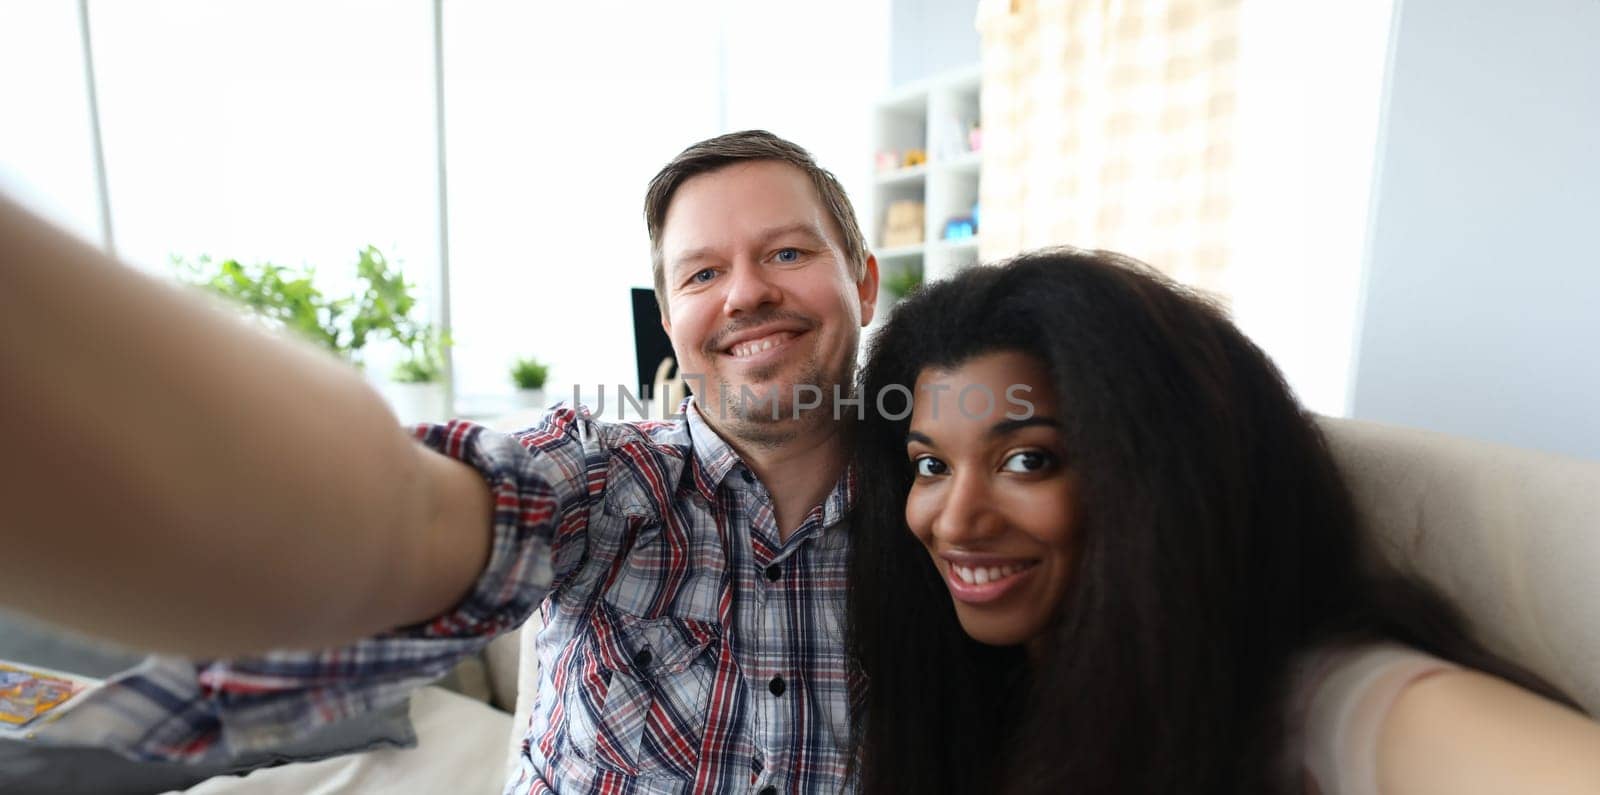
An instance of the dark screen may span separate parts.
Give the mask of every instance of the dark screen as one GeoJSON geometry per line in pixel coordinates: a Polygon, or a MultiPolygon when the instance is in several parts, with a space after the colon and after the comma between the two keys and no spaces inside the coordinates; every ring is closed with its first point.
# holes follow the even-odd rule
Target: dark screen
{"type": "Polygon", "coordinates": [[[663,358],[673,356],[670,340],[661,325],[659,307],[653,290],[645,288],[631,288],[632,310],[639,395],[654,399],[653,384],[657,367],[663,358]]]}

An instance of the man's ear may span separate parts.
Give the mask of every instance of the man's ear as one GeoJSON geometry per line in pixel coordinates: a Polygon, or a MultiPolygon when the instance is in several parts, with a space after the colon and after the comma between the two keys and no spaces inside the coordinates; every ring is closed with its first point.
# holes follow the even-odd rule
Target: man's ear
{"type": "Polygon", "coordinates": [[[875,257],[869,253],[865,261],[864,273],[862,279],[857,283],[858,295],[861,302],[861,324],[863,328],[871,322],[875,314],[879,283],[879,268],[875,257]]]}

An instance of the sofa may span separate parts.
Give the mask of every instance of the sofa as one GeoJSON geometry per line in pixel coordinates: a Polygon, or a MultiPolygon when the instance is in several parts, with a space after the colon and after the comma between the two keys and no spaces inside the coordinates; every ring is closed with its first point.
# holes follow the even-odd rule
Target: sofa
{"type": "MultiPolygon", "coordinates": [[[[1321,419],[1332,450],[1347,479],[1375,549],[1403,569],[1436,585],[1469,615],[1481,640],[1492,650],[1518,662],[1568,693],[1593,716],[1600,713],[1600,464],[1413,430],[1344,419],[1321,419]]],[[[409,706],[418,744],[412,749],[388,748],[263,769],[241,776],[217,776],[186,791],[207,794],[425,791],[498,792],[517,756],[533,703],[537,671],[533,645],[538,618],[517,632],[495,640],[470,667],[482,662],[482,685],[452,692],[436,687],[423,688],[409,706]]],[[[493,425],[508,429],[526,417],[493,425]]]]}
{"type": "Polygon", "coordinates": [[[1492,651],[1524,666],[1573,697],[1592,716],[1600,716],[1600,462],[1575,459],[1362,421],[1328,418],[1321,421],[1335,457],[1353,493],[1371,543],[1391,563],[1439,588],[1468,616],[1480,640],[1492,651]]]}

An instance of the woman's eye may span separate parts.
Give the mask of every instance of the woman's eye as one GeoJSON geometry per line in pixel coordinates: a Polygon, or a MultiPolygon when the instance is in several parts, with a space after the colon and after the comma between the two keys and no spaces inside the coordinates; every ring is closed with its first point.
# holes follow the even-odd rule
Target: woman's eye
{"type": "Polygon", "coordinates": [[[691,276],[692,283],[704,283],[709,281],[715,275],[715,271],[709,267],[698,271],[691,276]]]}
{"type": "Polygon", "coordinates": [[[924,455],[917,458],[912,462],[916,473],[919,477],[929,477],[943,474],[947,468],[943,462],[936,458],[924,455]]]}
{"type": "Polygon", "coordinates": [[[1054,457],[1042,451],[1023,451],[1015,454],[1007,458],[1003,465],[1005,471],[1025,473],[1039,472],[1049,468],[1054,464],[1054,457]]]}
{"type": "Polygon", "coordinates": [[[799,250],[794,248],[784,248],[776,252],[775,258],[778,262],[787,263],[792,263],[797,262],[800,258],[801,254],[799,250]]]}

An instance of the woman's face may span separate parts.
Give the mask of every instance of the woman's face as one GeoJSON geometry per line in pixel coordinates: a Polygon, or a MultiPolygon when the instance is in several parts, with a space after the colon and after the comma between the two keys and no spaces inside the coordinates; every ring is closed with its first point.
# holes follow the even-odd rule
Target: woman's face
{"type": "Polygon", "coordinates": [[[951,370],[923,370],[916,385],[906,451],[916,473],[905,507],[907,524],[928,551],[951,592],[962,628],[974,639],[990,645],[1023,645],[1039,637],[1062,600],[1073,571],[1075,480],[1066,466],[1059,409],[1047,370],[1036,358],[1013,351],[980,355],[951,370]]]}

